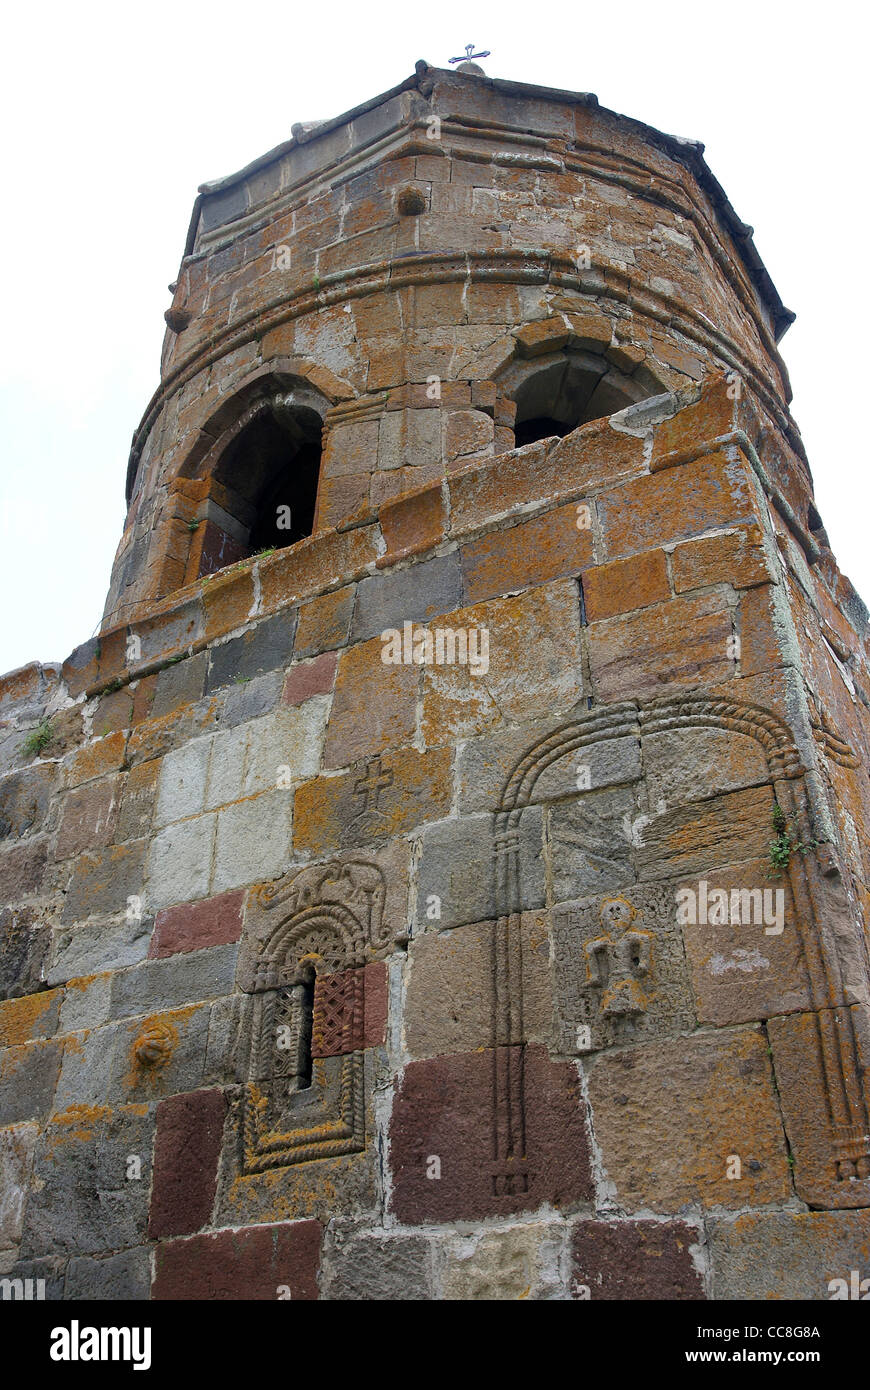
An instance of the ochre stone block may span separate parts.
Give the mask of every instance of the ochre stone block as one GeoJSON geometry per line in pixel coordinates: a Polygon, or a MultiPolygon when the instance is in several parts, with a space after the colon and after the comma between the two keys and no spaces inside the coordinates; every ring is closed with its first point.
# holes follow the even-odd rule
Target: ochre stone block
{"type": "Polygon", "coordinates": [[[398,749],[366,763],[357,763],[352,770],[339,776],[321,777],[300,786],[295,794],[293,838],[295,848],[317,854],[369,841],[378,842],[392,838],[428,821],[441,819],[449,814],[452,798],[451,774],[452,756],[448,749],[421,753],[412,749],[398,749]]]}
{"type": "Polygon", "coordinates": [[[587,1067],[593,1124],[605,1172],[616,1188],[617,1200],[626,1211],[677,1212],[685,1203],[698,1203],[705,1208],[761,1206],[786,1202],[791,1191],[784,1136],[764,1037],[759,1030],[747,1029],[718,1035],[708,1034],[651,1042],[640,1048],[622,1048],[595,1058],[587,1067]],[[741,1177],[729,1180],[728,1171],[738,1171],[728,1160],[733,1155],[739,1159],[741,1177]]]}
{"type": "Polygon", "coordinates": [[[355,586],[347,586],[301,604],[293,654],[295,659],[343,646],[347,643],[353,613],[355,586]]]}
{"type": "Polygon", "coordinates": [[[119,731],[102,738],[95,739],[77,752],[68,757],[64,765],[65,782],[70,789],[117,770],[123,766],[126,742],[126,733],[119,731]]]}
{"type": "Polygon", "coordinates": [[[714,453],[664,472],[638,478],[603,494],[596,501],[606,559],[614,559],[696,536],[718,527],[757,522],[755,495],[748,466],[742,460],[730,461],[721,453],[714,453]]]}
{"type": "Polygon", "coordinates": [[[684,543],[675,548],[672,559],[675,593],[719,583],[728,583],[737,588],[747,588],[770,582],[772,576],[769,563],[762,544],[761,527],[750,525],[724,533],[684,543]]]}
{"type": "Polygon", "coordinates": [[[344,532],[331,531],[298,542],[287,549],[259,562],[263,612],[267,613],[308,596],[341,580],[356,578],[377,558],[377,535],[374,527],[362,527],[344,532]]]}
{"type": "Polygon", "coordinates": [[[530,521],[520,522],[504,530],[494,531],[462,548],[461,557],[465,597],[472,603],[514,590],[531,588],[568,575],[576,575],[593,561],[593,534],[591,529],[577,529],[577,508],[569,505],[551,511],[530,521]]]}
{"type": "Polygon", "coordinates": [[[152,1297],[156,1300],[273,1300],[288,1296],[295,1301],[312,1301],[318,1298],[317,1277],[320,1258],[321,1226],[319,1221],[302,1221],[273,1225],[250,1226],[165,1242],[158,1247],[152,1297]]]}
{"type": "Polygon", "coordinates": [[[423,736],[429,746],[444,744],[458,738],[468,738],[505,723],[535,717],[544,708],[567,708],[582,695],[579,634],[579,597],[576,583],[563,579],[512,598],[498,598],[451,614],[434,627],[488,632],[488,671],[473,674],[471,665],[427,665],[423,667],[423,736]]]}
{"type": "Polygon", "coordinates": [[[724,680],[736,673],[736,653],[730,608],[722,595],[714,593],[680,598],[590,627],[588,635],[591,675],[597,697],[605,701],[635,697],[647,699],[672,692],[674,688],[724,680]]]}
{"type": "Polygon", "coordinates": [[[646,607],[667,600],[670,596],[666,555],[661,549],[589,569],[583,574],[583,587],[587,619],[592,622],[646,607]]]}
{"type": "Polygon", "coordinates": [[[386,554],[379,560],[379,566],[394,562],[398,558],[436,545],[443,537],[446,521],[441,489],[433,487],[407,498],[401,498],[382,507],[379,516],[381,527],[387,546],[386,554]]]}
{"type": "Polygon", "coordinates": [[[335,691],[324,747],[324,767],[337,768],[412,741],[416,729],[419,665],[388,664],[382,659],[385,649],[382,639],[377,637],[341,653],[335,683],[335,691]]]}
{"type": "Polygon", "coordinates": [[[180,1095],[161,1101],[158,1107],[148,1236],[152,1239],[191,1234],[210,1221],[216,1189],[218,1162],[227,1107],[223,1093],[216,1089],[180,1095]]]}

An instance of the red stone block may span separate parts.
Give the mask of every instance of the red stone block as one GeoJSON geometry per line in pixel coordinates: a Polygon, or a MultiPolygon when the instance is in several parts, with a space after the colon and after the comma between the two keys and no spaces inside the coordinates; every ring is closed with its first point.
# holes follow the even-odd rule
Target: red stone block
{"type": "Polygon", "coordinates": [[[158,912],[150,945],[149,957],[156,958],[233,942],[240,938],[242,927],[242,905],[245,892],[231,892],[218,897],[190,904],[179,904],[158,912]]]}
{"type": "Polygon", "coordinates": [[[217,1173],[227,1103],[221,1090],[214,1089],[173,1096],[158,1105],[149,1227],[149,1236],[154,1239],[193,1233],[208,1222],[211,1216],[217,1184],[217,1173]]]}
{"type": "MultiPolygon", "coordinates": [[[[546,1202],[559,1207],[592,1198],[594,1192],[578,1077],[571,1063],[552,1063],[542,1046],[504,1048],[497,1059],[492,1050],[434,1058],[407,1065],[394,1102],[390,1132],[393,1185],[392,1207],[399,1220],[408,1224],[470,1220],[533,1209],[546,1202]],[[525,1178],[513,1178],[514,1193],[505,1193],[501,1173],[507,1165],[495,1163],[494,1069],[497,1062],[500,1072],[510,1070],[523,1101],[525,1178]],[[441,1176],[428,1176],[437,1170],[432,1160],[438,1158],[441,1176]]],[[[521,1119],[516,1106],[513,1113],[515,1141],[522,1143],[521,1119]]]]}
{"type": "Polygon", "coordinates": [[[333,689],[338,656],[337,652],[328,652],[311,661],[291,666],[286,675],[282,696],[282,703],[289,705],[300,704],[318,694],[330,694],[333,689]]]}
{"type": "Polygon", "coordinates": [[[385,1042],[389,995],[388,968],[384,962],[373,962],[364,967],[364,1023],[363,1046],[368,1047],[381,1045],[385,1042]]]}
{"type": "Polygon", "coordinates": [[[576,1227],[573,1238],[572,1292],[576,1298],[596,1300],[704,1300],[706,1296],[702,1278],[691,1257],[688,1247],[700,1241],[700,1232],[682,1222],[626,1221],[586,1221],[576,1227]]]}
{"type": "Polygon", "coordinates": [[[311,1221],[253,1226],[168,1242],[157,1249],[155,1280],[151,1290],[153,1300],[278,1300],[289,1289],[291,1301],[312,1301],[318,1298],[317,1277],[320,1256],[321,1222],[311,1221]]]}

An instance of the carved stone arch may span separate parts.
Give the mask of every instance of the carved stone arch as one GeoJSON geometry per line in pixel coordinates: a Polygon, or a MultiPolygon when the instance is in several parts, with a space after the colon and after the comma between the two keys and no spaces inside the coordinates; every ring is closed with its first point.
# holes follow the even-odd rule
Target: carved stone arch
{"type": "Polygon", "coordinates": [[[178,536],[188,546],[183,581],[189,583],[261,550],[285,547],[313,533],[317,525],[324,422],[334,402],[347,398],[349,388],[328,372],[296,358],[277,358],[243,378],[236,390],[203,421],[170,486],[171,500],[182,526],[178,536]]]}
{"type": "Polygon", "coordinates": [[[495,377],[499,392],[517,405],[514,430],[517,447],[551,435],[564,435],[593,420],[603,418],[640,401],[670,389],[662,374],[641,350],[612,341],[612,326],[601,314],[590,317],[568,314],[528,324],[514,331],[515,349],[511,359],[495,377]]]}
{"type": "MultiPolygon", "coordinates": [[[[841,946],[849,936],[848,905],[839,887],[839,871],[833,846],[816,844],[804,766],[789,726],[774,712],[742,701],[688,695],[658,700],[646,705],[630,702],[580,714],[539,739],[517,759],[506,779],[494,821],[494,851],[497,914],[493,959],[493,1122],[496,1154],[495,1181],[504,1187],[533,1180],[516,1159],[525,1149],[525,1100],[523,1075],[522,912],[525,901],[521,852],[521,819],[534,798],[536,785],[546,770],[568,754],[603,740],[686,729],[715,728],[753,739],[763,752],[775,795],[799,843],[812,847],[805,853],[793,853],[787,868],[801,950],[808,980],[811,1030],[807,1035],[808,1063],[818,1068],[827,1108],[826,1129],[817,1142],[828,1155],[826,1171],[814,1180],[814,1192],[825,1189],[825,1201],[841,1207],[867,1204],[860,1190],[870,1177],[870,1118],[861,1080],[854,1012],[849,1006],[857,991],[866,994],[868,981],[847,977],[850,963],[841,946]]],[[[627,944],[605,929],[589,942],[592,974],[605,951],[624,957],[616,980],[625,999],[639,994],[631,969],[639,979],[647,967],[643,938],[633,926],[634,937],[627,944]]]]}

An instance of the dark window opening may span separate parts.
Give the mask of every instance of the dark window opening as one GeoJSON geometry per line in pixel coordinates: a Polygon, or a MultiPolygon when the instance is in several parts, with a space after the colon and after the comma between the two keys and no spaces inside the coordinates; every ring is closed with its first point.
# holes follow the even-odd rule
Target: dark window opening
{"type": "Polygon", "coordinates": [[[312,1044],[315,978],[313,973],[294,987],[294,1014],[297,1021],[296,1056],[296,1091],[308,1089],[312,1083],[313,1064],[312,1057],[312,1044]]]}
{"type": "Polygon", "coordinates": [[[574,427],[546,416],[537,416],[517,423],[515,429],[515,443],[517,448],[521,447],[539,440],[555,436],[563,437],[574,427]]]}
{"type": "Polygon", "coordinates": [[[259,410],[225,449],[215,470],[199,564],[199,575],[207,574],[236,561],[267,550],[284,548],[312,534],[314,527],[322,448],[322,418],[318,410],[288,394],[274,397],[259,410]]]}
{"type": "Polygon", "coordinates": [[[517,408],[514,430],[516,448],[550,437],[563,437],[581,425],[610,415],[645,398],[649,393],[639,382],[626,377],[600,357],[587,353],[562,355],[530,370],[517,382],[513,393],[517,408]]]}

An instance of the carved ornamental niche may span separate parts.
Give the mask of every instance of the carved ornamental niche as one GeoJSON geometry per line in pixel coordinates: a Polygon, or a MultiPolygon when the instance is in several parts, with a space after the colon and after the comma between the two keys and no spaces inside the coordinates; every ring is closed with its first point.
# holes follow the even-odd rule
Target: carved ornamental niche
{"type": "Polygon", "coordinates": [[[259,891],[249,911],[254,931],[246,941],[240,965],[243,989],[252,995],[249,1061],[242,1120],[242,1171],[246,1174],[362,1151],[366,1144],[364,1067],[365,1031],[365,967],[376,950],[389,944],[382,936],[386,883],[381,867],[360,859],[309,867],[259,891]]]}
{"type": "MultiPolygon", "coordinates": [[[[697,892],[723,882],[733,892],[766,887],[772,806],[778,804],[803,851],[792,854],[779,886],[788,922],[751,921],[733,928],[734,948],[711,955],[707,974],[734,982],[742,1004],[733,1018],[714,1017],[727,992],[707,988],[705,1022],[726,1025],[759,1019],[802,1030],[793,1059],[781,1050],[776,1077],[785,1110],[806,1142],[796,1177],[799,1195],[819,1206],[863,1206],[870,1201],[870,1126],[864,1089],[868,979],[860,922],[848,897],[839,848],[825,838],[803,760],[788,725],[763,707],[689,694],[641,704],[630,702],[578,714],[538,739],[515,764],[503,788],[495,819],[495,871],[498,896],[493,988],[493,1110],[495,1191],[513,1192],[526,1144],[526,1097],[523,1077],[522,916],[535,894],[525,882],[522,856],[525,816],[540,806],[544,811],[560,1049],[575,1056],[691,1031],[696,1027],[688,954],[701,928],[679,925],[675,890],[689,882],[697,892]],[[730,845],[729,808],[740,803],[749,827],[730,845]],[[696,770],[716,767],[718,780],[712,797],[709,777],[696,770]],[[815,1110],[808,1106],[806,1078],[812,1078],[815,1110]],[[681,787],[671,800],[670,774],[681,787]]],[[[846,769],[855,765],[852,748],[829,730],[815,735],[846,769]]],[[[534,1191],[535,1173],[523,1171],[523,1181],[534,1191]]],[[[707,941],[715,943],[710,915],[707,941]]]]}

